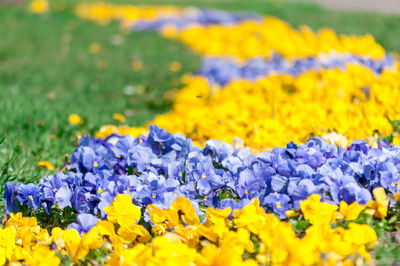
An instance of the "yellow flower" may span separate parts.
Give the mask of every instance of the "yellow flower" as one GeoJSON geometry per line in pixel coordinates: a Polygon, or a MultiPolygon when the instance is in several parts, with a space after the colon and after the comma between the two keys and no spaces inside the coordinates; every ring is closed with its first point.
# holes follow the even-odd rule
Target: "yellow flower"
{"type": "Polygon", "coordinates": [[[82,244],[81,237],[78,232],[74,229],[69,229],[62,232],[62,238],[65,244],[65,248],[66,252],[70,258],[71,258],[74,263],[78,263],[80,259],[84,258],[87,254],[89,252],[89,248],[87,246],[83,245],[82,244]]]}
{"type": "Polygon", "coordinates": [[[26,257],[25,264],[28,265],[37,265],[44,266],[49,265],[47,266],[59,265],[61,262],[60,258],[56,256],[55,252],[51,250],[50,249],[49,247],[42,245],[36,245],[32,247],[32,250],[31,255],[26,257]]]}
{"type": "Polygon", "coordinates": [[[155,237],[152,242],[152,248],[154,256],[155,261],[162,265],[195,265],[195,262],[199,255],[195,249],[189,247],[183,243],[181,243],[180,238],[173,234],[169,233],[168,235],[155,237]]]}
{"type": "Polygon", "coordinates": [[[396,145],[400,145],[400,135],[395,135],[397,136],[394,136],[392,143],[392,144],[396,145]]]}
{"type": "Polygon", "coordinates": [[[366,209],[367,205],[360,205],[356,202],[354,202],[349,205],[346,202],[342,201],[341,200],[339,207],[339,212],[340,216],[347,220],[353,220],[357,219],[361,212],[365,209],[366,209]]]}
{"type": "Polygon", "coordinates": [[[132,204],[132,197],[127,194],[118,194],[114,200],[109,206],[104,208],[104,210],[108,216],[108,220],[113,223],[117,223],[123,227],[129,227],[135,225],[140,218],[141,214],[140,208],[132,204]]]}
{"type": "Polygon", "coordinates": [[[241,209],[236,209],[233,214],[234,218],[234,222],[238,227],[242,227],[247,228],[251,233],[258,234],[263,231],[266,223],[270,224],[270,225],[274,224],[278,222],[278,218],[271,214],[266,214],[264,208],[260,207],[260,203],[258,199],[253,199],[250,204],[241,209]]]}
{"type": "Polygon", "coordinates": [[[140,60],[135,60],[133,61],[131,66],[133,71],[137,71],[141,70],[143,66],[143,62],[140,60]]]}
{"type": "Polygon", "coordinates": [[[172,221],[176,224],[180,224],[180,222],[190,225],[196,225],[200,223],[200,220],[196,214],[195,208],[194,208],[189,199],[186,198],[182,196],[180,197],[179,197],[171,204],[170,209],[170,216],[172,221]]]}
{"type": "Polygon", "coordinates": [[[16,237],[17,233],[15,228],[11,227],[7,227],[5,228],[0,228],[0,265],[4,265],[7,259],[10,260],[12,256],[14,247],[15,247],[16,237]]]}
{"type": "Polygon", "coordinates": [[[147,130],[145,128],[141,128],[124,126],[117,127],[112,125],[106,125],[101,127],[99,131],[96,133],[96,137],[99,138],[104,138],[114,133],[121,135],[125,135],[129,134],[133,137],[137,137],[141,135],[146,134],[147,130]]]}
{"type": "Polygon", "coordinates": [[[63,231],[60,227],[54,227],[51,232],[51,234],[53,241],[56,245],[56,246],[60,248],[64,248],[65,247],[65,243],[62,237],[63,231]]]}
{"type": "Polygon", "coordinates": [[[48,12],[49,8],[49,5],[47,1],[45,0],[35,0],[31,2],[30,7],[31,12],[41,14],[48,12]]]}
{"type": "Polygon", "coordinates": [[[19,212],[15,214],[13,213],[10,214],[10,218],[7,220],[6,225],[8,227],[12,226],[16,228],[24,226],[31,227],[36,227],[37,225],[37,221],[35,217],[23,217],[21,212],[19,212]]]}
{"type": "Polygon", "coordinates": [[[162,26],[160,34],[165,37],[168,38],[172,38],[177,37],[179,30],[173,25],[162,26]]]}
{"type": "Polygon", "coordinates": [[[54,168],[52,164],[50,162],[46,161],[39,161],[37,164],[38,167],[45,167],[49,170],[51,171],[55,169],[54,168]]]}
{"type": "Polygon", "coordinates": [[[96,69],[102,70],[106,69],[108,66],[108,64],[106,60],[99,60],[96,66],[98,68],[96,69]]]}
{"type": "Polygon", "coordinates": [[[289,210],[285,212],[285,215],[288,217],[286,218],[291,218],[299,216],[301,213],[299,210],[289,210]]]}
{"type": "Polygon", "coordinates": [[[114,113],[116,114],[113,114],[113,117],[116,121],[124,123],[125,121],[126,123],[126,119],[122,114],[118,113],[114,113]]]}
{"type": "Polygon", "coordinates": [[[68,118],[70,124],[73,125],[83,124],[83,121],[81,117],[77,114],[70,114],[68,118]]]}
{"type": "Polygon", "coordinates": [[[101,52],[102,48],[102,46],[98,43],[91,43],[88,49],[91,54],[97,54],[101,52]]]}
{"type": "Polygon", "coordinates": [[[375,201],[373,207],[375,210],[375,216],[382,219],[386,217],[389,203],[389,200],[387,196],[383,187],[374,188],[372,192],[375,198],[375,201]]]}
{"type": "Polygon", "coordinates": [[[129,243],[137,240],[142,243],[144,243],[148,241],[151,237],[149,233],[142,225],[137,225],[135,224],[128,227],[122,226],[118,229],[118,234],[124,241],[129,243]]]}
{"type": "Polygon", "coordinates": [[[395,195],[394,197],[396,201],[399,201],[400,199],[400,189],[395,195]]]}
{"type": "MultiPolygon", "coordinates": [[[[146,209],[150,216],[150,220],[154,223],[157,224],[161,224],[171,219],[169,210],[167,210],[161,209],[156,206],[152,204],[148,204],[150,205],[147,205],[146,209]]],[[[178,221],[177,223],[172,225],[173,226],[174,226],[180,223],[178,221]]]]}
{"type": "Polygon", "coordinates": [[[311,224],[328,224],[335,221],[336,211],[339,208],[335,205],[332,205],[324,202],[320,202],[320,195],[314,194],[305,200],[300,202],[300,207],[305,219],[310,221],[311,224]]]}
{"type": "Polygon", "coordinates": [[[171,62],[169,66],[169,70],[173,72],[177,72],[181,70],[181,64],[179,62],[175,61],[171,62]]]}

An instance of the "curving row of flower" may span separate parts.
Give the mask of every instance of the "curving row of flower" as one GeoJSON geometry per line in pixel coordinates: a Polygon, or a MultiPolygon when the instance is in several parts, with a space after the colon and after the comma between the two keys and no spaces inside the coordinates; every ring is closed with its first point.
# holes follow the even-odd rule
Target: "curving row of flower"
{"type": "Polygon", "coordinates": [[[306,144],[297,145],[290,142],[286,148],[277,148],[254,155],[247,149],[239,150],[228,144],[217,140],[210,140],[204,149],[194,146],[191,141],[180,134],[172,134],[155,126],[150,126],[150,134],[138,138],[113,136],[104,140],[84,137],[72,155],[67,174],[59,173],[42,179],[38,185],[6,182],[5,199],[8,214],[25,206],[37,210],[42,206],[49,214],[54,204],[60,208],[71,207],[78,213],[91,213],[105,218],[104,207],[109,205],[118,194],[130,194],[136,205],[144,207],[151,203],[161,208],[168,208],[172,201],[180,196],[184,196],[192,201],[200,216],[205,207],[222,208],[230,207],[234,209],[241,208],[250,202],[252,198],[257,198],[265,209],[275,213],[281,218],[286,218],[288,211],[300,208],[300,202],[317,193],[324,202],[338,205],[342,201],[350,204],[354,202],[364,205],[373,199],[372,190],[378,187],[382,187],[394,195],[400,190],[400,146],[389,146],[383,142],[378,149],[356,140],[346,150],[317,138],[308,140],[306,144]]]}
{"type": "MultiPolygon", "coordinates": [[[[398,103],[400,99],[400,70],[386,70],[378,76],[361,66],[347,66],[347,70],[333,69],[307,72],[296,77],[285,75],[274,75],[254,82],[245,80],[235,81],[220,89],[211,85],[202,77],[195,77],[188,80],[186,85],[176,96],[171,112],[157,116],[150,124],[156,124],[172,132],[180,132],[191,138],[197,143],[204,145],[207,139],[218,139],[231,143],[240,138],[245,146],[261,150],[283,145],[291,141],[303,143],[312,136],[320,136],[334,143],[345,147],[352,141],[358,139],[369,139],[372,146],[379,139],[385,138],[398,145],[399,141],[396,125],[400,119],[400,111],[398,103]],[[341,137],[334,133],[341,133],[341,137]]],[[[111,133],[139,135],[144,131],[136,128],[104,126],[96,136],[105,137],[111,133]]]]}
{"type": "MultiPolygon", "coordinates": [[[[76,12],[80,17],[99,22],[119,20],[123,26],[138,30],[155,30],[168,37],[180,40],[199,53],[206,56],[198,73],[185,81],[186,85],[176,96],[171,113],[161,115],[148,124],[156,124],[172,132],[182,133],[203,146],[207,139],[218,139],[232,143],[239,138],[243,140],[245,146],[262,150],[285,144],[291,141],[303,144],[309,137],[329,135],[325,138],[343,146],[356,139],[370,138],[370,144],[376,143],[378,136],[398,144],[396,123],[400,118],[400,111],[397,104],[399,100],[399,67],[394,55],[388,53],[368,35],[363,37],[337,35],[328,28],[315,33],[305,27],[295,31],[286,23],[277,19],[242,13],[223,13],[218,20],[213,19],[214,11],[206,9],[176,8],[174,15],[161,12],[162,8],[157,6],[159,13],[150,18],[145,16],[149,7],[131,7],[97,3],[79,5],[76,12]],[[340,133],[343,137],[329,133],[340,133]]],[[[104,126],[97,136],[102,138],[114,133],[138,136],[147,130],[127,127],[104,126]]]]}

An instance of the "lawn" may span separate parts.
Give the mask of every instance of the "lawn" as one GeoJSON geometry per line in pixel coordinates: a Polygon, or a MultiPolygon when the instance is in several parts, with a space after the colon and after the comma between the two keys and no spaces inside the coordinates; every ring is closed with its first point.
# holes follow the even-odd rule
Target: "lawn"
{"type": "MultiPolygon", "coordinates": [[[[0,6],[0,108],[2,112],[0,119],[0,158],[1,192],[6,181],[36,182],[51,171],[37,167],[37,161],[48,160],[58,169],[62,168],[66,155],[72,152],[77,142],[76,131],[93,134],[101,126],[108,123],[117,123],[112,116],[115,112],[123,114],[127,117],[127,124],[140,125],[153,118],[156,114],[166,112],[170,106],[170,102],[163,98],[164,92],[180,86],[180,78],[184,73],[196,71],[199,67],[200,59],[181,43],[163,38],[152,32],[122,32],[117,23],[101,26],[77,18],[72,12],[73,4],[79,1],[71,1],[64,10],[43,15],[38,15],[27,12],[25,7],[0,6]],[[84,120],[84,124],[77,126],[69,125],[67,116],[72,113],[78,113],[84,120]],[[168,65],[174,61],[180,62],[182,69],[177,72],[168,71],[168,65]],[[141,61],[144,67],[136,71],[132,69],[132,61],[141,61]],[[100,47],[96,53],[90,53],[90,46],[100,47]]],[[[276,16],[287,21],[295,27],[305,24],[314,29],[329,27],[340,33],[351,34],[361,34],[370,33],[389,51],[400,51],[400,37],[396,31],[400,23],[400,17],[360,13],[349,13],[328,11],[312,4],[257,0],[247,1],[240,0],[214,1],[159,1],[150,1],[157,4],[191,5],[237,11],[246,10],[276,16]]],[[[387,240],[377,250],[377,257],[384,263],[390,263],[399,257],[399,246],[394,242],[387,240]]],[[[136,1],[124,1],[136,4],[149,4],[149,1],[136,1]]]]}

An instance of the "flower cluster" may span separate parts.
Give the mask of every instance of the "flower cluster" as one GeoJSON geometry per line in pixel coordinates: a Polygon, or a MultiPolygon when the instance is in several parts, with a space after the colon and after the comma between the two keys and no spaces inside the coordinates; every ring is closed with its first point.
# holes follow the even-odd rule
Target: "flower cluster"
{"type": "Polygon", "coordinates": [[[56,255],[56,251],[51,247],[53,242],[52,238],[46,229],[40,227],[37,223],[36,218],[32,217],[22,217],[22,213],[17,213],[15,216],[13,213],[5,224],[4,228],[0,228],[0,265],[8,265],[14,263],[19,263],[23,262],[26,265],[58,265],[61,261],[56,255]]]}
{"type": "Polygon", "coordinates": [[[228,144],[217,140],[210,140],[203,149],[193,145],[192,141],[179,134],[174,135],[156,126],[150,126],[149,135],[136,138],[115,136],[104,140],[84,138],[71,156],[68,174],[60,173],[42,179],[38,185],[6,183],[4,196],[8,213],[25,206],[38,210],[41,206],[49,213],[54,203],[60,208],[72,207],[79,214],[90,213],[105,216],[104,208],[112,202],[117,194],[130,194],[137,205],[144,207],[152,203],[161,208],[167,208],[178,196],[184,196],[192,201],[200,215],[203,207],[225,208],[229,206],[233,209],[241,208],[255,198],[259,199],[262,207],[277,214],[282,218],[286,218],[287,211],[300,208],[300,202],[317,193],[323,201],[338,205],[340,202],[366,204],[373,199],[372,190],[378,187],[382,187],[394,195],[400,190],[400,146],[389,146],[382,142],[379,148],[374,148],[360,141],[355,141],[346,150],[316,138],[308,140],[306,144],[297,145],[290,142],[286,148],[276,148],[253,155],[248,148],[239,150],[228,144]]]}
{"type": "Polygon", "coordinates": [[[76,9],[76,14],[82,18],[94,21],[103,24],[107,23],[113,20],[119,20],[124,27],[132,27],[137,30],[172,31],[184,29],[192,25],[202,25],[204,26],[216,24],[224,24],[237,23],[246,20],[261,20],[260,16],[254,13],[242,12],[233,13],[210,9],[203,9],[192,7],[186,8],[182,8],[170,6],[144,6],[120,5],[98,2],[93,3],[83,3],[78,5],[76,9]]]}
{"type": "MultiPolygon", "coordinates": [[[[239,138],[244,140],[244,145],[260,150],[270,148],[290,142],[303,143],[311,136],[322,136],[336,132],[350,140],[370,138],[372,143],[376,142],[370,136],[397,137],[392,126],[393,121],[400,119],[400,111],[397,104],[399,100],[399,73],[398,63],[391,54],[387,54],[371,37],[338,36],[330,30],[325,29],[316,34],[304,26],[297,31],[284,22],[274,18],[263,18],[239,13],[212,18],[219,11],[182,9],[171,11],[170,7],[154,7],[157,12],[149,19],[130,13],[145,12],[146,8],[110,5],[98,3],[78,5],[77,14],[83,17],[97,21],[119,19],[125,25],[130,17],[133,29],[159,30],[164,35],[178,39],[205,55],[214,56],[205,58],[197,77],[190,79],[175,99],[172,112],[159,116],[151,122],[171,132],[182,133],[203,146],[207,139],[219,139],[233,144],[239,138]],[[187,22],[189,17],[198,19],[196,25],[187,22]],[[165,21],[173,21],[170,25],[165,21]]],[[[137,128],[106,126],[99,132],[98,137],[105,137],[113,133],[138,136],[145,130],[137,128]]]]}
{"type": "Polygon", "coordinates": [[[291,264],[308,265],[320,263],[334,264],[343,262],[348,263],[357,258],[370,263],[370,255],[368,251],[377,240],[376,232],[369,226],[350,222],[346,228],[340,227],[333,228],[329,223],[346,216],[350,220],[356,219],[366,206],[350,205],[351,210],[320,202],[318,195],[314,195],[301,203],[301,212],[311,223],[303,237],[298,238],[290,223],[280,221],[274,215],[265,213],[258,200],[253,200],[243,208],[232,212],[231,208],[219,209],[207,208],[204,218],[197,216],[195,207],[191,205],[191,201],[183,197],[179,197],[163,210],[152,204],[147,206],[145,214],[148,218],[148,223],[141,221],[141,209],[133,204],[131,195],[118,194],[114,201],[104,209],[107,215],[106,221],[89,214],[79,214],[76,222],[64,230],[58,227],[53,228],[50,235],[47,230],[39,227],[35,218],[22,217],[21,213],[11,215],[4,228],[0,228],[1,247],[0,264],[21,262],[27,265],[60,265],[60,258],[66,258],[75,263],[81,263],[93,251],[99,251],[107,265],[194,265],[251,265],[268,264],[272,265],[291,264]]]}
{"type": "Polygon", "coordinates": [[[381,59],[385,54],[384,49],[376,43],[371,35],[366,35],[361,37],[341,35],[339,36],[330,29],[323,29],[316,34],[309,28],[303,25],[297,32],[288,24],[276,18],[270,17],[262,17],[255,14],[243,13],[233,13],[211,10],[201,10],[193,8],[183,9],[168,6],[138,7],[126,5],[114,5],[101,2],[97,3],[85,3],[78,5],[76,12],[78,16],[101,23],[106,23],[112,20],[120,20],[122,25],[136,29],[157,30],[166,36],[176,38],[195,50],[205,55],[230,56],[241,59],[247,59],[261,56],[269,59],[275,52],[288,58],[316,56],[321,53],[327,54],[332,51],[368,56],[381,59]]]}
{"type": "Polygon", "coordinates": [[[244,80],[255,81],[270,75],[283,74],[296,77],[303,73],[310,71],[316,71],[320,69],[340,69],[345,71],[348,64],[355,64],[363,66],[377,74],[379,74],[386,69],[394,69],[395,61],[392,54],[388,54],[382,59],[366,58],[358,55],[344,54],[342,55],[332,53],[328,55],[321,55],[317,57],[310,57],[294,60],[287,60],[278,54],[274,54],[270,60],[261,57],[250,59],[242,63],[231,58],[212,56],[204,57],[200,70],[195,74],[205,77],[209,83],[216,83],[221,85],[225,85],[234,80],[244,80]]]}
{"type": "MultiPolygon", "coordinates": [[[[385,70],[378,76],[363,67],[349,65],[346,71],[335,69],[323,70],[303,73],[296,78],[286,75],[272,75],[254,82],[243,80],[232,82],[222,89],[208,84],[204,78],[198,77],[189,80],[187,84],[177,95],[170,113],[160,115],[151,122],[172,132],[180,132],[203,144],[205,140],[214,138],[233,143],[237,137],[243,139],[246,146],[258,149],[263,149],[285,144],[291,141],[298,143],[303,143],[311,136],[322,136],[332,132],[339,132],[351,141],[357,139],[364,139],[376,134],[384,137],[389,136],[393,133],[392,121],[400,120],[400,109],[397,103],[400,99],[399,82],[399,70],[385,70]]],[[[117,129],[115,133],[123,133],[117,129]]]]}
{"type": "MultiPolygon", "coordinates": [[[[302,143],[312,136],[323,136],[332,132],[338,132],[350,140],[371,138],[371,143],[377,142],[370,136],[377,135],[384,137],[397,136],[398,132],[394,132],[393,122],[400,119],[400,111],[398,103],[400,99],[399,82],[400,78],[398,70],[385,70],[378,76],[363,67],[348,65],[346,71],[334,69],[303,73],[296,78],[286,75],[272,75],[254,82],[244,80],[234,81],[222,88],[210,86],[204,78],[198,77],[190,79],[185,87],[177,93],[171,112],[157,116],[151,123],[166,129],[171,132],[178,132],[190,137],[197,143],[204,145],[207,139],[219,139],[233,144],[238,137],[244,140],[244,145],[260,150],[286,144],[291,141],[302,143]]],[[[136,136],[141,134],[145,130],[140,128],[104,126],[99,133],[97,137],[105,137],[113,133],[124,135],[129,134],[136,136]]]]}
{"type": "Polygon", "coordinates": [[[322,29],[315,34],[309,27],[303,26],[297,31],[292,28],[289,24],[273,17],[266,17],[261,21],[245,21],[232,25],[211,25],[207,27],[197,26],[193,26],[177,33],[172,36],[178,39],[199,53],[204,55],[231,56],[242,60],[256,57],[260,57],[270,58],[275,52],[287,58],[292,59],[300,57],[316,56],[321,53],[327,54],[332,51],[368,56],[375,58],[382,58],[385,53],[384,49],[377,43],[371,35],[366,35],[361,37],[341,35],[339,36],[333,31],[329,29],[322,29]]]}

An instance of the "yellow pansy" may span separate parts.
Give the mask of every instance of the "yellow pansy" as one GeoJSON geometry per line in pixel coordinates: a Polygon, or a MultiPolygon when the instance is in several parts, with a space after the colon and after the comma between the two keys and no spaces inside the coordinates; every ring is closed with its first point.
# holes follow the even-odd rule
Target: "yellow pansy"
{"type": "Polygon", "coordinates": [[[68,118],[70,124],[73,125],[83,124],[83,121],[81,117],[77,114],[70,114],[68,118]]]}
{"type": "Polygon", "coordinates": [[[55,169],[54,168],[52,164],[50,162],[46,161],[39,161],[37,164],[38,167],[44,167],[51,171],[55,169]]]}
{"type": "Polygon", "coordinates": [[[31,12],[41,14],[48,12],[49,8],[49,5],[47,0],[33,0],[30,5],[30,8],[31,12]]]}
{"type": "Polygon", "coordinates": [[[104,208],[104,211],[108,214],[107,219],[113,223],[118,223],[120,226],[127,227],[137,224],[135,223],[140,219],[141,215],[140,208],[132,204],[132,197],[127,194],[118,194],[114,200],[109,206],[104,208]]]}
{"type": "Polygon", "coordinates": [[[343,201],[341,201],[339,206],[339,210],[340,218],[342,218],[348,220],[354,220],[358,218],[361,212],[367,208],[367,205],[361,205],[356,202],[351,203],[350,205],[343,201]]]}
{"type": "Polygon", "coordinates": [[[386,217],[389,203],[389,200],[385,192],[384,188],[380,187],[373,189],[373,192],[372,192],[375,198],[375,201],[373,207],[375,210],[375,216],[382,219],[386,217]]]}
{"type": "Polygon", "coordinates": [[[336,217],[336,213],[335,213],[338,208],[336,205],[332,205],[324,202],[320,202],[321,199],[319,194],[312,194],[309,198],[305,200],[300,202],[300,207],[305,219],[310,221],[311,224],[328,224],[335,221],[336,217]]]}
{"type": "Polygon", "coordinates": [[[114,115],[113,113],[113,118],[117,121],[122,123],[126,122],[126,120],[125,116],[121,115],[123,114],[116,113],[114,115]]]}

